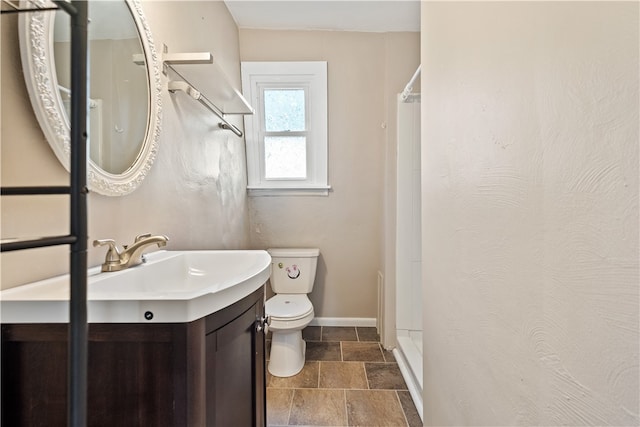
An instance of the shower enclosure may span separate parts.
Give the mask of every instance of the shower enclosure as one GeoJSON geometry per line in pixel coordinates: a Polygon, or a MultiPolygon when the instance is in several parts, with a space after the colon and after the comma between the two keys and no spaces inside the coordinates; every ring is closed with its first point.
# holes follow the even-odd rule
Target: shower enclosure
{"type": "Polygon", "coordinates": [[[397,346],[394,353],[420,416],[422,417],[423,348],[422,341],[422,291],[421,268],[422,264],[421,249],[421,182],[420,147],[421,141],[420,118],[420,94],[411,94],[411,87],[420,70],[419,68],[403,93],[398,95],[397,127],[398,131],[397,169],[396,256],[396,335],[397,346]]]}

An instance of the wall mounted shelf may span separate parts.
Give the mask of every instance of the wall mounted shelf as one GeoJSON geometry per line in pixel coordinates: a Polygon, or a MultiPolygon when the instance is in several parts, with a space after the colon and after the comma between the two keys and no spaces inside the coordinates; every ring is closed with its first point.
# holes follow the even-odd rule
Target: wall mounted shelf
{"type": "Polygon", "coordinates": [[[223,121],[218,125],[222,128],[230,130],[239,137],[243,136],[242,131],[226,120],[225,115],[245,115],[254,113],[253,107],[249,104],[243,96],[232,84],[220,66],[215,61],[213,55],[209,52],[175,53],[164,52],[163,57],[163,70],[168,78],[168,90],[172,93],[181,91],[198,101],[223,121]]]}
{"type": "Polygon", "coordinates": [[[181,53],[167,53],[169,52],[163,54],[163,62],[166,64],[176,65],[177,64],[213,64],[213,55],[209,52],[203,52],[181,53]]]}

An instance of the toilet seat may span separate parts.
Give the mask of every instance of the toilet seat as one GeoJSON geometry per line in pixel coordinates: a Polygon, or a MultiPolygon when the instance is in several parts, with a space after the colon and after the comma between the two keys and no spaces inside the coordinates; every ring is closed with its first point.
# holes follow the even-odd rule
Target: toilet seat
{"type": "Polygon", "coordinates": [[[272,320],[295,321],[306,317],[313,313],[313,306],[306,294],[277,294],[266,301],[265,308],[265,312],[272,320]]]}

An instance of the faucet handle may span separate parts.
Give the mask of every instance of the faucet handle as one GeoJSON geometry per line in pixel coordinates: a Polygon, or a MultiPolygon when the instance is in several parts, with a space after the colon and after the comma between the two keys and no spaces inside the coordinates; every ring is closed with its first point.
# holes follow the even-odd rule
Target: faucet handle
{"type": "Polygon", "coordinates": [[[134,243],[136,243],[140,241],[141,240],[151,237],[153,235],[150,233],[146,233],[138,235],[137,235],[134,240],[134,243]]]}
{"type": "Polygon", "coordinates": [[[109,248],[106,254],[106,258],[105,260],[107,263],[112,262],[119,262],[120,256],[120,252],[117,247],[115,241],[112,239],[99,239],[93,241],[93,247],[109,245],[109,248]]]}

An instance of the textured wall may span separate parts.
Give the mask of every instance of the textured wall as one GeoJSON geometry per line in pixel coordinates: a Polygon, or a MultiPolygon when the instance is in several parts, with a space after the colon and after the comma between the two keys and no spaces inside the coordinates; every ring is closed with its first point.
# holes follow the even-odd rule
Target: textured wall
{"type": "Polygon", "coordinates": [[[332,189],[328,197],[250,197],[251,232],[253,247],[264,248],[273,246],[320,247],[321,255],[315,286],[310,298],[318,317],[376,317],[377,297],[377,272],[383,269],[385,178],[386,154],[395,147],[395,97],[416,68],[419,54],[417,33],[369,33],[326,31],[276,31],[240,29],[240,59],[248,61],[271,60],[305,61],[322,60],[328,62],[329,179],[332,189]],[[393,103],[394,107],[388,110],[388,103],[393,103]]]}
{"type": "MultiPolygon", "coordinates": [[[[117,198],[91,194],[89,198],[89,239],[112,238],[122,244],[130,243],[136,234],[147,232],[167,234],[171,239],[167,249],[229,248],[248,247],[249,238],[244,147],[244,141],[229,132],[217,129],[217,120],[203,107],[182,93],[171,95],[165,90],[163,94],[163,130],[160,138],[158,156],[149,175],[134,193],[117,198]]],[[[17,34],[16,16],[2,16],[2,185],[67,184],[69,176],[60,165],[44,139],[31,108],[21,72],[17,34]]],[[[166,44],[171,52],[211,51],[235,86],[240,89],[238,31],[223,2],[157,1],[144,1],[142,5],[154,38],[157,51],[162,53],[162,44],[166,44]]],[[[2,237],[68,233],[67,198],[58,197],[2,199],[2,237]]],[[[2,288],[68,272],[68,248],[51,248],[2,254],[2,288]]],[[[104,260],[105,248],[89,248],[89,265],[98,265],[104,260]]],[[[232,122],[241,127],[242,118],[231,118],[232,122]]]]}
{"type": "Polygon", "coordinates": [[[639,11],[637,2],[550,2],[440,3],[424,2],[422,11],[423,133],[424,384],[425,422],[434,425],[639,425],[639,331],[638,172],[639,11]]]}

